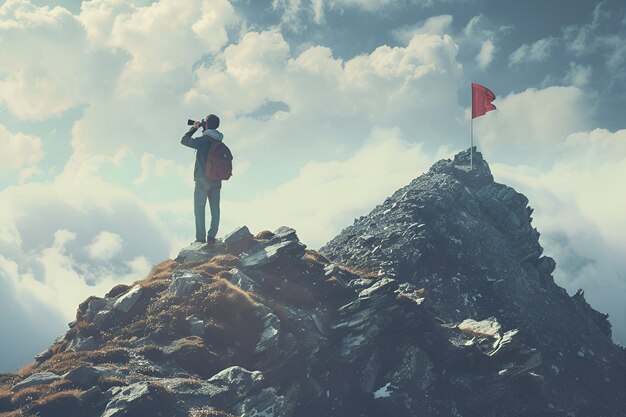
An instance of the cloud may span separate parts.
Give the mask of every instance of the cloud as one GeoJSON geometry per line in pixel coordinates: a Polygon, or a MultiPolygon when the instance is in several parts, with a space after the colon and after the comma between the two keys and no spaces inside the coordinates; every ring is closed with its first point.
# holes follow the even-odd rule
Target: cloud
{"type": "Polygon", "coordinates": [[[495,101],[497,109],[474,121],[474,133],[488,160],[515,165],[529,165],[546,166],[562,156],[565,140],[570,134],[590,128],[593,110],[589,105],[586,93],[578,87],[572,86],[564,87],[556,86],[543,89],[528,89],[520,93],[512,93],[495,101]]]}
{"type": "Polygon", "coordinates": [[[584,289],[586,297],[592,306],[602,312],[608,312],[613,325],[614,339],[626,343],[626,306],[623,301],[626,296],[626,261],[622,255],[626,240],[622,231],[626,229],[626,220],[623,215],[626,210],[626,196],[618,191],[620,187],[619,181],[626,176],[626,129],[613,132],[602,129],[572,133],[563,141],[561,156],[556,158],[552,166],[544,168],[492,164],[496,180],[512,185],[529,197],[531,204],[535,208],[534,223],[542,233],[541,242],[548,254],[557,260],[556,281],[572,294],[579,288],[584,289]]]}
{"type": "Polygon", "coordinates": [[[524,44],[511,54],[509,58],[509,67],[523,63],[532,62],[541,62],[546,60],[550,57],[552,49],[557,45],[557,38],[543,38],[531,44],[524,44]]]}
{"type": "Polygon", "coordinates": [[[67,329],[65,319],[60,313],[57,308],[33,298],[30,294],[19,285],[20,279],[19,267],[17,263],[8,259],[0,253],[0,328],[2,332],[2,343],[0,343],[0,372],[10,372],[32,361],[34,355],[47,348],[55,338],[67,329]]]}
{"type": "Polygon", "coordinates": [[[301,240],[312,248],[318,248],[347,225],[356,217],[366,213],[396,190],[427,170],[439,158],[450,152],[445,146],[435,154],[424,152],[422,145],[412,143],[403,138],[399,129],[375,129],[365,144],[347,159],[318,162],[312,161],[302,167],[297,177],[273,189],[264,191],[252,200],[239,203],[224,201],[223,212],[229,213],[223,226],[226,231],[244,224],[257,231],[276,228],[282,225],[295,226],[301,240]],[[366,192],[352,193],[350,198],[345,198],[346,190],[366,190],[366,192]]]}
{"type": "Polygon", "coordinates": [[[8,355],[14,362],[0,361],[0,366],[14,369],[43,348],[52,342],[51,330],[56,337],[64,330],[66,322],[72,320],[77,304],[91,295],[101,296],[117,283],[129,283],[144,277],[151,266],[171,256],[173,250],[169,234],[152,209],[128,192],[92,178],[88,184],[82,184],[58,180],[50,184],[27,184],[5,188],[0,193],[0,254],[0,292],[2,300],[0,323],[3,335],[12,333],[13,337],[3,337],[2,347],[20,354],[8,355]],[[26,326],[20,332],[11,324],[14,319],[26,326]],[[37,333],[43,326],[41,322],[44,316],[47,328],[45,332],[37,333]]]}
{"type": "Polygon", "coordinates": [[[585,66],[571,62],[570,62],[568,71],[563,81],[569,84],[573,85],[577,87],[583,87],[588,84],[592,74],[592,66],[585,66]]]}
{"type": "Polygon", "coordinates": [[[606,2],[602,1],[597,4],[593,10],[590,22],[582,25],[570,25],[562,28],[562,37],[567,50],[571,52],[578,57],[599,53],[604,55],[604,62],[608,70],[619,74],[623,74],[623,63],[626,62],[626,32],[623,26],[623,21],[621,22],[616,19],[617,15],[606,9],[606,2]]]}
{"type": "Polygon", "coordinates": [[[123,240],[119,234],[103,231],[94,237],[93,241],[87,248],[89,255],[93,260],[100,261],[107,261],[120,254],[123,246],[123,240]]]}
{"type": "Polygon", "coordinates": [[[36,166],[44,157],[43,145],[40,138],[28,134],[10,132],[6,127],[0,124],[0,175],[3,177],[7,176],[27,174],[33,170],[36,166]]]}
{"type": "Polygon", "coordinates": [[[427,34],[432,35],[437,34],[441,35],[449,33],[451,25],[453,21],[453,16],[449,15],[439,15],[428,18],[424,21],[414,25],[404,26],[396,29],[391,32],[395,39],[396,39],[404,44],[408,44],[415,35],[427,34]]]}
{"type": "Polygon", "coordinates": [[[476,57],[478,64],[481,69],[486,69],[489,65],[492,62],[495,50],[495,46],[492,41],[489,39],[483,42],[479,53],[476,57]]]}

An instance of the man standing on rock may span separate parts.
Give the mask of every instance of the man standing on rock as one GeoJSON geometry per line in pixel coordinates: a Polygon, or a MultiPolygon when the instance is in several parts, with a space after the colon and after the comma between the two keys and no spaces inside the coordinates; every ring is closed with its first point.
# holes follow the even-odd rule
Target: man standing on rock
{"type": "Polygon", "coordinates": [[[217,233],[220,219],[220,194],[222,179],[208,179],[206,172],[206,167],[211,148],[218,145],[223,139],[223,134],[217,130],[221,121],[215,114],[211,114],[206,117],[204,123],[196,121],[189,130],[182,138],[181,143],[186,146],[196,149],[196,157],[194,171],[195,188],[194,193],[194,209],[196,232],[196,238],[195,242],[214,244],[217,233]],[[209,229],[205,236],[206,229],[205,222],[205,211],[207,198],[208,198],[211,217],[211,221],[209,229]],[[202,126],[203,128],[202,136],[196,138],[192,138],[193,134],[202,126]]]}

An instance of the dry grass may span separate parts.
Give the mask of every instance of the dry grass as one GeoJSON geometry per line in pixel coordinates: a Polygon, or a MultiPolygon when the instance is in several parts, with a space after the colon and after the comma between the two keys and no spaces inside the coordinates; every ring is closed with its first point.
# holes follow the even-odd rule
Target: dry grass
{"type": "Polygon", "coordinates": [[[0,417],[25,417],[25,416],[20,409],[16,411],[4,412],[0,412],[0,417]]]}
{"type": "Polygon", "coordinates": [[[65,391],[60,391],[46,396],[36,401],[28,410],[39,417],[56,417],[60,416],[69,417],[78,417],[82,415],[80,398],[81,390],[67,390],[65,391]]]}
{"type": "Polygon", "coordinates": [[[27,372],[21,372],[24,377],[36,372],[42,372],[46,371],[61,375],[77,367],[87,365],[96,365],[108,363],[127,363],[129,359],[128,351],[124,348],[118,347],[114,344],[105,346],[101,349],[90,351],[79,352],[69,351],[65,351],[54,355],[46,361],[40,364],[36,368],[32,368],[27,372]]]}
{"type": "Polygon", "coordinates": [[[154,267],[147,276],[144,281],[165,280],[170,278],[175,269],[178,264],[177,262],[171,259],[169,259],[163,262],[162,262],[154,267]]]}
{"type": "Polygon", "coordinates": [[[275,236],[274,233],[268,230],[265,230],[260,232],[256,235],[253,237],[257,240],[265,241],[270,239],[275,236]]]}
{"type": "Polygon", "coordinates": [[[203,378],[207,378],[213,375],[222,369],[222,365],[217,354],[211,351],[205,344],[204,340],[200,337],[192,336],[177,341],[175,350],[167,356],[183,369],[196,374],[203,378]]]}
{"type": "Polygon", "coordinates": [[[303,258],[305,261],[316,264],[320,264],[327,265],[331,263],[328,259],[318,252],[313,250],[307,249],[303,258]]]}
{"type": "Polygon", "coordinates": [[[141,348],[141,349],[137,352],[145,358],[157,362],[163,358],[164,354],[163,350],[156,345],[148,345],[141,348]]]}
{"type": "Polygon", "coordinates": [[[126,386],[129,384],[122,379],[118,377],[112,376],[101,376],[98,380],[97,384],[102,391],[105,391],[115,386],[126,386]]]}
{"type": "Polygon", "coordinates": [[[378,272],[376,272],[360,268],[349,267],[349,266],[338,265],[338,268],[342,270],[348,274],[353,276],[354,278],[359,277],[365,279],[375,279],[379,278],[378,272]]]}
{"type": "Polygon", "coordinates": [[[129,290],[130,290],[131,286],[124,284],[119,284],[115,286],[104,296],[107,298],[112,298],[117,297],[125,293],[129,290]]]}
{"type": "Polygon", "coordinates": [[[80,416],[79,403],[78,397],[81,393],[72,382],[65,380],[60,380],[53,383],[24,388],[16,392],[5,389],[0,390],[0,416],[20,416],[25,413],[27,415],[36,415],[42,417],[69,416],[80,416]]]}
{"type": "Polygon", "coordinates": [[[0,412],[11,409],[12,397],[12,393],[8,388],[0,388],[0,412]]]}

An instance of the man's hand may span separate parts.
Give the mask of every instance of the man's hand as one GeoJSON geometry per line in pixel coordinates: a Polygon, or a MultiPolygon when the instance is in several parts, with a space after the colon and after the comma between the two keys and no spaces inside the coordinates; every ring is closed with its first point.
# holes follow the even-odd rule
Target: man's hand
{"type": "Polygon", "coordinates": [[[197,121],[193,124],[193,128],[198,129],[201,125],[201,123],[197,121]]]}

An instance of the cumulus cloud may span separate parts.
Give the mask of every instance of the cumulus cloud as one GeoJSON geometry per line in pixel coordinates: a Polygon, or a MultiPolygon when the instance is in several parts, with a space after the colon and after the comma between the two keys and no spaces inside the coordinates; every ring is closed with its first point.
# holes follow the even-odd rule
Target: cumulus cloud
{"type": "Polygon", "coordinates": [[[590,128],[593,110],[589,108],[585,92],[576,86],[560,87],[556,86],[543,89],[528,89],[520,93],[512,93],[496,100],[497,109],[474,121],[474,131],[480,145],[489,160],[515,165],[522,164],[545,166],[560,157],[565,140],[570,134],[590,128]]]}
{"type": "Polygon", "coordinates": [[[43,119],[60,114],[69,109],[86,102],[97,95],[102,95],[112,87],[111,75],[118,72],[122,59],[115,52],[89,48],[85,40],[85,30],[76,16],[62,7],[38,7],[26,0],[9,0],[0,7],[0,36],[4,44],[0,51],[0,71],[6,74],[5,78],[0,80],[0,102],[4,102],[11,113],[19,118],[26,119],[43,119]]]}
{"type": "Polygon", "coordinates": [[[408,44],[415,35],[424,34],[438,34],[442,35],[450,32],[450,27],[453,21],[453,17],[450,15],[440,15],[431,17],[420,23],[414,25],[404,26],[393,30],[392,33],[396,39],[404,44],[408,44]]]}
{"type": "Polygon", "coordinates": [[[20,174],[20,171],[27,175],[44,158],[43,144],[40,138],[28,134],[10,132],[6,127],[0,124],[0,176],[9,176],[15,173],[20,174]]]}
{"type": "Polygon", "coordinates": [[[93,241],[87,248],[89,254],[92,259],[98,261],[107,261],[120,253],[123,246],[123,240],[119,234],[103,231],[94,237],[93,241]]]}
{"type": "Polygon", "coordinates": [[[451,151],[443,146],[436,154],[425,152],[422,145],[413,143],[403,138],[399,129],[375,129],[365,144],[347,159],[318,162],[312,161],[302,167],[297,177],[273,189],[265,191],[252,200],[239,203],[224,201],[224,211],[230,213],[223,226],[228,230],[244,223],[254,230],[274,229],[282,225],[295,226],[301,240],[313,248],[318,248],[357,217],[368,212],[396,190],[427,170],[438,159],[447,155],[451,151]],[[365,190],[365,192],[352,193],[350,198],[345,198],[347,190],[365,190]]]}
{"type": "Polygon", "coordinates": [[[513,66],[518,64],[530,62],[541,62],[546,60],[550,57],[552,50],[557,44],[556,38],[543,38],[531,44],[524,44],[511,54],[509,58],[509,66],[513,66]]]}
{"type": "Polygon", "coordinates": [[[227,138],[233,137],[235,150],[252,164],[246,173],[252,176],[275,171],[276,149],[289,156],[289,162],[282,161],[288,171],[281,176],[297,174],[297,167],[312,159],[320,160],[340,156],[360,148],[372,128],[399,126],[414,140],[425,140],[430,148],[437,148],[444,138],[455,137],[462,124],[462,110],[457,101],[457,88],[461,83],[461,67],[456,58],[458,47],[448,34],[415,34],[406,47],[380,46],[370,53],[345,60],[334,57],[330,48],[318,46],[311,47],[294,56],[281,34],[273,31],[246,34],[239,43],[229,46],[214,64],[197,69],[197,84],[186,96],[190,106],[205,107],[213,106],[224,109],[223,128],[227,138]],[[285,107],[263,121],[245,116],[269,101],[284,103],[285,107]]]}
{"type": "MultiPolygon", "coordinates": [[[[11,309],[7,314],[0,314],[0,330],[13,329],[12,322],[17,314],[26,314],[16,320],[30,327],[14,334],[13,338],[3,338],[3,349],[21,350],[21,354],[7,356],[20,359],[11,363],[16,367],[43,348],[41,337],[31,334],[41,328],[42,317],[46,317],[46,324],[57,336],[64,330],[65,324],[73,318],[77,304],[91,295],[102,295],[119,282],[128,283],[144,277],[152,265],[169,257],[173,249],[166,229],[153,211],[131,193],[94,179],[88,185],[59,181],[49,184],[28,184],[10,187],[0,191],[0,200],[4,202],[0,208],[0,293],[9,298],[3,305],[2,310],[11,309]]],[[[46,330],[47,344],[51,344],[50,331],[46,330]]]]}

